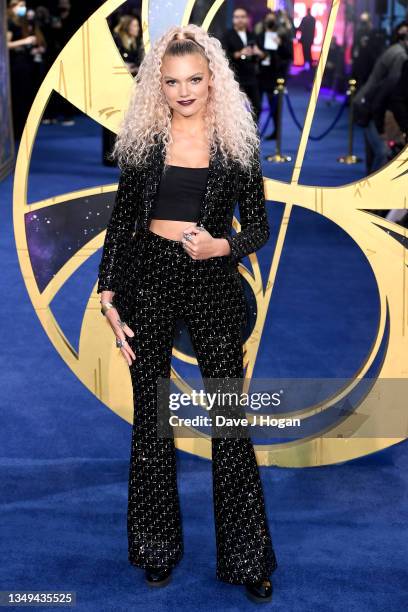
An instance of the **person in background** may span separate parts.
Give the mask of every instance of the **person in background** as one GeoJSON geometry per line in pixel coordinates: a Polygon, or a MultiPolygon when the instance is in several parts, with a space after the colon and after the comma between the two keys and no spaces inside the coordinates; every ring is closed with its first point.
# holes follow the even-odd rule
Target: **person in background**
{"type": "Polygon", "coordinates": [[[58,0],[57,10],[55,14],[52,15],[52,27],[54,32],[55,48],[57,54],[63,49],[75,32],[79,25],[76,20],[72,12],[70,0],[58,0]]]}
{"type": "Polygon", "coordinates": [[[354,51],[358,49],[361,43],[362,39],[367,39],[370,35],[373,29],[371,18],[369,13],[366,11],[360,14],[358,22],[355,28],[355,31],[353,43],[353,57],[354,55],[354,51]]]}
{"type": "MultiPolygon", "coordinates": [[[[52,45],[52,52],[49,57],[49,61],[52,63],[74,34],[79,25],[72,12],[70,0],[59,0],[56,11],[51,17],[51,29],[52,39],[49,44],[52,45]]],[[[76,110],[65,98],[54,92],[47,108],[47,112],[43,123],[59,123],[64,126],[73,126],[75,122],[74,118],[76,110]]]]}
{"type": "Polygon", "coordinates": [[[256,44],[262,52],[260,56],[259,71],[258,77],[260,102],[262,102],[262,96],[266,92],[274,126],[273,132],[265,139],[275,139],[277,135],[278,116],[277,115],[278,111],[277,98],[274,94],[277,78],[286,77],[286,63],[289,58],[293,57],[292,52],[292,42],[283,28],[279,29],[276,14],[272,11],[264,17],[264,30],[255,37],[256,44]]]}
{"type": "Polygon", "coordinates": [[[308,7],[306,15],[302,19],[297,31],[301,33],[301,38],[300,40],[302,45],[305,65],[305,69],[309,71],[312,66],[312,57],[311,50],[315,35],[316,19],[312,16],[310,7],[309,9],[308,7]]]}
{"type": "Polygon", "coordinates": [[[11,98],[14,138],[18,141],[21,137],[34,96],[33,63],[31,52],[37,45],[37,38],[35,33],[30,33],[29,24],[27,18],[27,8],[24,0],[11,0],[8,5],[7,14],[7,44],[9,51],[11,98]]]}
{"type": "Polygon", "coordinates": [[[388,109],[392,112],[397,123],[402,133],[405,143],[408,144],[408,56],[402,67],[400,77],[393,90],[391,91],[388,102],[388,109]]]}
{"type": "Polygon", "coordinates": [[[286,52],[284,54],[280,54],[280,76],[286,79],[288,76],[290,67],[294,58],[293,47],[293,43],[296,33],[293,21],[286,10],[279,10],[275,12],[278,26],[278,34],[284,43],[286,52]]]}
{"type": "Polygon", "coordinates": [[[376,45],[374,44],[375,34],[369,13],[363,12],[360,16],[358,24],[356,28],[352,48],[352,76],[356,81],[357,87],[361,87],[367,80],[372,70],[378,55],[376,45]]]}
{"type": "Polygon", "coordinates": [[[378,59],[366,83],[358,90],[354,99],[354,112],[357,124],[363,127],[366,141],[366,168],[368,174],[381,168],[388,161],[388,150],[384,135],[384,118],[389,98],[400,80],[403,66],[408,58],[408,22],[402,22],[396,27],[395,34],[398,41],[390,46],[378,59]]]}
{"type": "MultiPolygon", "coordinates": [[[[113,28],[112,36],[124,62],[132,76],[136,76],[140,65],[144,57],[145,51],[144,51],[142,31],[140,17],[135,15],[121,15],[117,24],[113,28]]],[[[106,166],[116,166],[116,161],[112,159],[111,154],[116,138],[116,134],[107,128],[102,127],[102,163],[106,166]]]]}
{"type": "Polygon", "coordinates": [[[248,30],[249,20],[248,11],[244,8],[236,8],[233,13],[233,28],[226,31],[220,41],[230,62],[230,66],[234,72],[242,90],[246,93],[251,103],[254,120],[258,121],[261,110],[259,90],[257,75],[257,66],[259,57],[264,55],[257,45],[255,39],[255,35],[248,30]]]}
{"type": "Polygon", "coordinates": [[[337,39],[333,36],[331,40],[327,61],[324,74],[324,84],[331,89],[331,99],[334,100],[344,73],[344,60],[342,47],[337,43],[337,39]]]}
{"type": "MultiPolygon", "coordinates": [[[[408,58],[403,64],[400,78],[390,95],[388,102],[388,109],[391,111],[398,126],[401,131],[403,142],[399,145],[401,149],[408,144],[408,58]]],[[[386,219],[392,221],[401,223],[407,227],[408,215],[406,209],[391,209],[386,215],[386,219]]]]}
{"type": "Polygon", "coordinates": [[[128,15],[123,15],[120,19],[118,25],[114,28],[113,37],[116,45],[120,53],[132,76],[136,75],[140,64],[144,55],[142,32],[140,21],[136,16],[128,15]]]}
{"type": "Polygon", "coordinates": [[[40,85],[46,74],[46,65],[45,58],[47,51],[47,40],[46,36],[47,18],[50,19],[49,10],[42,6],[38,6],[35,10],[31,9],[27,10],[27,16],[29,31],[32,34],[36,35],[36,45],[31,48],[30,52],[32,59],[34,94],[37,92],[40,85]]]}

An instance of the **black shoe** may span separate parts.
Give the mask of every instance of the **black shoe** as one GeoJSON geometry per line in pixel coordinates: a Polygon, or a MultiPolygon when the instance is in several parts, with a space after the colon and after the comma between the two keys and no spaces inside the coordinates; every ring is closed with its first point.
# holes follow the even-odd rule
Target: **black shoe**
{"type": "Polygon", "coordinates": [[[157,587],[161,587],[165,586],[170,582],[171,576],[171,569],[163,569],[145,568],[145,575],[146,581],[150,586],[157,587]]]}
{"type": "Polygon", "coordinates": [[[252,601],[259,603],[264,603],[271,601],[272,597],[273,588],[271,579],[267,579],[256,583],[245,584],[246,594],[248,598],[252,601]]]}

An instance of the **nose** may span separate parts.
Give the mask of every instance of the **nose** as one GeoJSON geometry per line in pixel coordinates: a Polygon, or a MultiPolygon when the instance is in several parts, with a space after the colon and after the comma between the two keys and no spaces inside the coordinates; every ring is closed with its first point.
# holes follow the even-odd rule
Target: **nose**
{"type": "Polygon", "coordinates": [[[187,83],[181,83],[180,85],[179,94],[180,92],[180,97],[188,97],[188,90],[187,83]]]}

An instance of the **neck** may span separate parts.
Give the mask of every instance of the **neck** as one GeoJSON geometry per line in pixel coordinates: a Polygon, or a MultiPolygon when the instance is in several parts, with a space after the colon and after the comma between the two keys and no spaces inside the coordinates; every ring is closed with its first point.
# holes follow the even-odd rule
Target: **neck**
{"type": "Polygon", "coordinates": [[[194,136],[199,136],[206,133],[206,129],[203,112],[190,117],[186,117],[179,114],[173,111],[173,114],[171,123],[173,131],[181,133],[185,135],[194,136]]]}

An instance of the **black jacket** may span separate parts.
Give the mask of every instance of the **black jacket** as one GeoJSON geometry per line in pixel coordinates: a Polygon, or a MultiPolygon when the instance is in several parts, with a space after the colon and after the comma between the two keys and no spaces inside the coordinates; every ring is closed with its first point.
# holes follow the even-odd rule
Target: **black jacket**
{"type": "Polygon", "coordinates": [[[388,102],[388,107],[392,112],[397,123],[401,131],[404,133],[407,140],[408,134],[408,58],[403,65],[400,78],[395,87],[390,95],[388,102]]]}
{"type": "Polygon", "coordinates": [[[285,66],[289,61],[293,60],[293,43],[291,38],[286,34],[277,30],[276,32],[281,41],[276,50],[265,49],[265,31],[260,32],[255,38],[257,46],[263,51],[269,55],[270,59],[270,66],[262,66],[262,59],[260,62],[259,67],[261,71],[265,71],[277,76],[285,75],[285,66]]]}
{"type": "MultiPolygon", "coordinates": [[[[244,59],[240,58],[236,59],[233,56],[234,52],[243,49],[245,45],[235,29],[227,29],[224,33],[220,41],[224,49],[229,60],[230,67],[233,71],[237,79],[240,84],[253,84],[257,82],[257,70],[258,56],[254,55],[248,56],[244,59]]],[[[247,30],[247,44],[250,45],[255,43],[255,35],[247,30]]]]}
{"type": "Polygon", "coordinates": [[[390,46],[378,59],[368,80],[357,92],[354,99],[354,106],[356,122],[362,126],[367,125],[370,119],[374,120],[378,129],[382,134],[384,127],[384,117],[386,109],[387,98],[392,92],[396,86],[400,78],[404,62],[408,59],[408,53],[407,48],[404,43],[399,42],[390,46]]]}
{"type": "MultiPolygon", "coordinates": [[[[243,257],[257,250],[267,242],[270,232],[265,202],[264,188],[259,149],[253,159],[250,169],[244,171],[238,162],[229,159],[227,166],[224,163],[218,146],[215,155],[210,159],[207,183],[197,224],[203,226],[215,238],[227,237],[231,248],[231,254],[223,257],[227,267],[236,272],[239,260],[243,257]],[[231,235],[232,221],[237,201],[239,206],[241,231],[231,235]]],[[[148,229],[164,163],[165,151],[163,143],[159,137],[148,156],[147,163],[138,168],[127,166],[121,172],[114,206],[107,228],[99,269],[97,294],[103,290],[120,291],[123,287],[127,272],[134,256],[132,249],[132,239],[138,228],[148,229]]]]}
{"type": "Polygon", "coordinates": [[[124,45],[121,38],[117,33],[113,33],[113,38],[116,45],[121,56],[125,63],[132,63],[139,67],[143,58],[143,48],[142,44],[141,39],[137,39],[137,46],[128,50],[124,45]]]}

